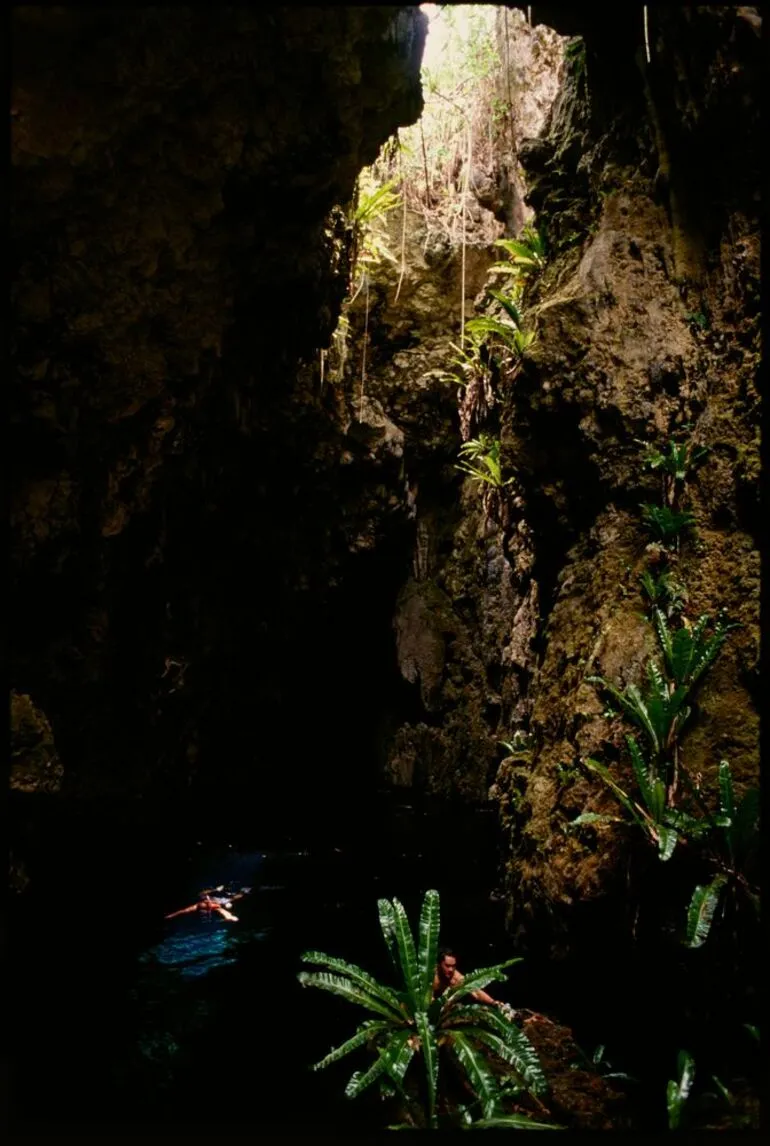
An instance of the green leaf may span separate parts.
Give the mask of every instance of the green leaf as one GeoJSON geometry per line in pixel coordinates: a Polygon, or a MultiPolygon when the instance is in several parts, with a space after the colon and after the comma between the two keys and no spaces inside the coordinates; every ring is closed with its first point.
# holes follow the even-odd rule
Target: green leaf
{"type": "Polygon", "coordinates": [[[637,784],[640,790],[644,804],[651,813],[655,799],[649,773],[649,765],[644,759],[635,738],[627,735],[625,739],[628,747],[637,784]]]}
{"type": "MultiPolygon", "coordinates": [[[[380,1014],[393,1021],[394,1017],[392,1008],[359,987],[353,984],[350,980],[324,972],[316,973],[300,972],[297,977],[302,986],[314,986],[337,995],[361,1006],[370,1011],[380,1014]]],[[[405,1018],[402,1013],[401,1019],[405,1018]]]]}
{"type": "Polygon", "coordinates": [[[514,1114],[482,1119],[472,1123],[470,1128],[475,1129],[501,1128],[543,1130],[562,1130],[566,1127],[552,1123],[548,1124],[534,1121],[527,1116],[514,1114]]]}
{"type": "Polygon", "coordinates": [[[405,910],[399,900],[395,898],[392,901],[394,911],[395,927],[395,935],[404,982],[405,989],[409,997],[413,1011],[420,1009],[421,996],[419,971],[414,941],[405,910]]]}
{"type": "Polygon", "coordinates": [[[439,1064],[438,1055],[438,1049],[434,1032],[424,1011],[420,1010],[415,1015],[416,1028],[421,1041],[421,1047],[425,1064],[425,1068],[428,1091],[428,1110],[430,1126],[434,1126],[436,1115],[435,1111],[439,1064]]]}
{"type": "Polygon", "coordinates": [[[494,242],[494,245],[502,248],[508,253],[513,263],[526,267],[538,267],[542,261],[542,254],[538,247],[540,242],[538,238],[533,244],[511,239],[499,239],[494,242]]]}
{"type": "Polygon", "coordinates": [[[517,330],[514,336],[514,342],[516,350],[523,355],[535,339],[535,331],[526,331],[517,330]]]}
{"type": "Polygon", "coordinates": [[[421,911],[419,925],[418,970],[422,994],[422,1009],[428,1009],[433,998],[433,983],[437,961],[437,955],[440,915],[440,901],[438,891],[428,890],[425,894],[421,911]]]}
{"type": "Polygon", "coordinates": [[[663,781],[657,776],[649,786],[649,794],[650,798],[649,811],[657,826],[662,822],[665,808],[666,794],[666,787],[663,781]]]}
{"type": "Polygon", "coordinates": [[[648,827],[627,794],[613,779],[605,765],[591,758],[586,758],[583,762],[585,767],[594,772],[609,786],[621,804],[631,815],[634,820],[644,831],[648,833],[648,827]]]}
{"type": "Polygon", "coordinates": [[[666,664],[671,672],[673,656],[672,640],[671,635],[665,620],[660,610],[657,607],[652,610],[653,623],[662,651],[663,651],[666,664]]]}
{"type": "Polygon", "coordinates": [[[659,859],[666,862],[672,855],[678,840],[678,836],[675,830],[663,826],[659,824],[656,827],[658,838],[659,859]]]}
{"type": "Polygon", "coordinates": [[[499,272],[518,277],[522,277],[522,269],[521,267],[509,262],[495,262],[488,269],[488,273],[499,272]]]}
{"type": "Polygon", "coordinates": [[[514,301],[499,290],[488,288],[488,293],[499,302],[517,327],[521,328],[522,324],[522,320],[520,312],[514,301]]]}
{"type": "Polygon", "coordinates": [[[581,814],[570,822],[569,827],[581,825],[590,825],[600,823],[620,823],[624,822],[622,818],[613,816],[607,814],[591,813],[590,812],[581,814]]]}
{"type": "Polygon", "coordinates": [[[399,1091],[403,1092],[402,1084],[407,1069],[416,1052],[414,1046],[410,1045],[410,1031],[404,1034],[399,1032],[397,1037],[392,1038],[386,1047],[379,1049],[380,1057],[384,1060],[386,1072],[396,1085],[399,1091]]]}
{"type": "Polygon", "coordinates": [[[733,1097],[728,1089],[724,1084],[717,1076],[712,1074],[711,1077],[718,1090],[720,1095],[725,1103],[729,1106],[732,1106],[733,1102],[733,1097]]]}
{"type": "Polygon", "coordinates": [[[392,1030],[392,1024],[384,1020],[369,1020],[363,1024],[353,1036],[344,1043],[331,1051],[322,1059],[311,1067],[311,1070],[316,1071],[323,1069],[374,1038],[378,1034],[386,1030],[392,1030]]]}
{"type": "Polygon", "coordinates": [[[302,962],[325,966],[331,970],[344,976],[376,998],[392,1007],[395,1019],[401,1019],[403,1015],[399,998],[394,991],[380,983],[372,976],[359,967],[344,960],[332,957],[317,951],[308,951],[301,956],[302,962]]]}
{"type": "Polygon", "coordinates": [[[728,760],[721,760],[719,764],[718,776],[719,780],[720,800],[720,812],[732,822],[735,814],[734,793],[731,770],[728,760]]]}
{"type": "Polygon", "coordinates": [[[681,837],[696,840],[703,838],[711,829],[712,825],[706,817],[698,818],[679,809],[673,808],[667,808],[664,817],[665,825],[674,828],[681,837]]]}
{"type": "Polygon", "coordinates": [[[380,1055],[365,1072],[358,1071],[354,1072],[347,1084],[344,1092],[346,1097],[351,1099],[356,1097],[361,1093],[386,1071],[386,1060],[380,1055]]]}
{"type": "Polygon", "coordinates": [[[655,696],[651,697],[649,702],[645,701],[636,685],[628,684],[625,695],[618,693],[618,698],[625,712],[646,734],[655,753],[660,753],[661,745],[659,733],[659,721],[655,719],[658,713],[654,706],[655,696]]]}
{"type": "Polygon", "coordinates": [[[695,1070],[695,1065],[691,1055],[685,1051],[680,1051],[678,1057],[678,1081],[669,1081],[667,1089],[668,1118],[670,1129],[677,1129],[681,1126],[684,1106],[689,1096],[694,1078],[695,1070]]]}
{"type": "Polygon", "coordinates": [[[505,1040],[483,1029],[472,1029],[465,1032],[468,1036],[472,1035],[476,1040],[488,1046],[504,1061],[513,1067],[536,1097],[548,1093],[548,1084],[538,1057],[532,1045],[523,1033],[513,1024],[509,1024],[515,1034],[507,1032],[505,1040]]]}
{"type": "Polygon", "coordinates": [[[401,971],[398,955],[398,946],[396,940],[396,931],[395,912],[392,904],[386,899],[378,899],[378,909],[380,926],[394,970],[401,971]]]}
{"type": "Polygon", "coordinates": [[[709,885],[698,885],[694,890],[687,913],[686,940],[686,945],[692,948],[696,948],[702,946],[709,934],[722,889],[726,882],[726,877],[720,873],[709,885]]]}
{"type": "Polygon", "coordinates": [[[496,1082],[482,1054],[461,1031],[453,1031],[450,1044],[451,1048],[464,1070],[475,1093],[481,1101],[483,1114],[487,1118],[496,1117],[499,1092],[496,1082]]]}

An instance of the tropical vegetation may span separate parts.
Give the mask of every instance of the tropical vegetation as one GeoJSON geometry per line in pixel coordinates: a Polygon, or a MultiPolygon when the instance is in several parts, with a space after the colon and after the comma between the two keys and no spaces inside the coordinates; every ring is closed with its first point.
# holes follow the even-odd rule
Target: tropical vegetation
{"type": "Polygon", "coordinates": [[[396,1098],[401,1116],[399,1127],[436,1129],[449,1126],[483,1128],[555,1128],[528,1116],[525,1102],[528,1094],[540,1110],[549,1088],[537,1055],[528,1038],[511,1019],[498,1010],[473,1000],[473,992],[506,978],[504,969],[522,961],[517,957],[470,973],[461,982],[434,999],[434,978],[438,956],[440,908],[438,892],[429,889],[423,900],[416,941],[400,900],[378,900],[379,923],[397,983],[388,986],[353,963],[316,951],[306,951],[301,960],[324,970],[302,971],[297,975],[302,986],[320,988],[357,1005],[370,1014],[348,1039],[327,1053],[312,1069],[320,1071],[359,1049],[369,1053],[369,1064],[352,1072],[344,1093],[352,1099],[376,1084],[384,1097],[396,1098]],[[461,1101],[452,1095],[459,1089],[464,1096],[461,1101]]]}

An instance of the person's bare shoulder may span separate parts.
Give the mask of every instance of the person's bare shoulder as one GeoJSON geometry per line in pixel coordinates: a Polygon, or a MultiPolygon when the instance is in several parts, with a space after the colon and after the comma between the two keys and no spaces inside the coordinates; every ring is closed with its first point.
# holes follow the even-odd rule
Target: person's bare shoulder
{"type": "Polygon", "coordinates": [[[452,980],[452,985],[458,985],[464,981],[464,977],[459,971],[455,970],[452,980]]]}

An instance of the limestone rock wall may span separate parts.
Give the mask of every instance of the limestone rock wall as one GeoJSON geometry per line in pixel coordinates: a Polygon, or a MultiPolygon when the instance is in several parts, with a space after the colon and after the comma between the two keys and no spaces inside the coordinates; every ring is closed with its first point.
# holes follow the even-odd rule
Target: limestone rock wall
{"type": "Polygon", "coordinates": [[[294,668],[319,641],[307,625],[308,576],[330,583],[322,561],[337,542],[318,521],[318,503],[335,492],[315,480],[324,439],[336,433],[336,416],[307,385],[299,363],[328,342],[347,283],[349,232],[333,205],[349,201],[357,173],[398,125],[413,122],[422,107],[419,72],[425,21],[416,9],[394,7],[86,8],[25,6],[14,11],[13,28],[12,151],[13,374],[10,394],[14,482],[11,511],[13,564],[12,683],[38,703],[52,725],[65,770],[63,793],[91,798],[177,798],[201,772],[229,783],[260,770],[258,746],[284,721],[294,668]]]}
{"type": "Polygon", "coordinates": [[[682,745],[688,768],[713,788],[718,759],[729,758],[740,791],[758,777],[759,568],[758,539],[759,360],[757,170],[758,40],[754,23],[741,9],[651,9],[652,64],[646,68],[636,30],[621,18],[613,63],[608,63],[610,29],[552,12],[556,30],[585,34],[585,51],[575,40],[567,75],[543,136],[523,149],[532,201],[552,251],[536,302],[538,340],[505,399],[503,445],[518,458],[533,533],[544,625],[541,656],[530,690],[535,749],[523,770],[504,766],[496,784],[510,837],[506,887],[512,920],[605,896],[619,877],[623,833],[569,833],[565,823],[582,811],[610,810],[611,798],[577,768],[580,756],[614,759],[622,742],[622,724],[602,718],[603,702],[584,677],[593,673],[620,683],[637,682],[656,642],[642,612],[638,580],[646,558],[639,503],[657,498],[657,478],[644,475],[636,438],[662,443],[684,426],[710,453],[687,487],[696,522],[696,540],[683,546],[675,574],[686,587],[688,616],[725,610],[740,623],[702,687],[692,727],[682,745]],[[713,161],[723,142],[733,159],[729,178],[723,153],[713,161]]]}

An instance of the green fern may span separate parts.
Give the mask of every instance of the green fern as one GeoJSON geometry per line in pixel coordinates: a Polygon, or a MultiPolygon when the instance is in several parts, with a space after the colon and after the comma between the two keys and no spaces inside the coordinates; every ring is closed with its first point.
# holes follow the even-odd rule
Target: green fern
{"type": "Polygon", "coordinates": [[[396,190],[394,181],[389,181],[369,191],[359,192],[358,201],[352,215],[352,222],[363,227],[380,220],[386,215],[400,205],[402,199],[396,190]]]}
{"type": "Polygon", "coordinates": [[[503,306],[504,310],[517,328],[521,329],[522,325],[522,320],[520,310],[516,304],[515,300],[496,289],[492,288],[488,288],[488,293],[503,306]]]}
{"type": "Polygon", "coordinates": [[[648,604],[659,608],[669,617],[681,611],[687,600],[686,590],[682,584],[674,579],[668,571],[663,571],[656,577],[648,570],[644,570],[639,579],[643,595],[647,600],[648,604]]]}
{"type": "Polygon", "coordinates": [[[695,1074],[695,1064],[691,1055],[683,1050],[679,1052],[677,1063],[678,1069],[678,1079],[668,1081],[667,1090],[667,1101],[669,1130],[681,1129],[684,1119],[685,1108],[691,1092],[695,1074]]]}
{"type": "MultiPolygon", "coordinates": [[[[657,846],[660,860],[667,861],[673,853],[679,838],[678,832],[667,820],[665,803],[666,799],[666,785],[660,776],[650,776],[635,743],[631,738],[627,737],[641,797],[641,802],[636,800],[614,780],[607,767],[594,759],[586,758],[583,763],[586,768],[600,777],[649,840],[657,846]]],[[[584,813],[572,821],[572,825],[613,821],[617,818],[589,813],[584,813]]]]}
{"type": "Polygon", "coordinates": [[[654,539],[669,545],[694,525],[695,519],[694,514],[688,510],[679,511],[673,510],[667,506],[660,506],[644,502],[641,507],[644,522],[654,539]]]}
{"type": "Polygon", "coordinates": [[[684,704],[690,689],[682,685],[669,693],[668,683],[652,660],[647,667],[648,684],[644,694],[635,684],[629,684],[622,693],[613,685],[600,677],[588,677],[588,682],[597,685],[609,693],[621,711],[643,732],[654,757],[659,760],[666,755],[689,717],[691,709],[684,704]]]}
{"type": "Polygon", "coordinates": [[[422,1063],[425,1081],[425,1108],[420,1114],[427,1127],[438,1128],[439,1073],[439,1045],[446,1045],[463,1069],[487,1119],[507,1117],[502,1105],[506,1090],[491,1067],[492,1060],[505,1062],[511,1080],[537,1097],[546,1094],[548,1087],[538,1056],[523,1031],[496,1010],[467,998],[490,982],[505,980],[504,969],[522,960],[515,958],[468,974],[462,982],[433,998],[433,985],[438,953],[440,907],[438,892],[428,890],[423,901],[416,938],[411,931],[404,908],[397,899],[378,901],[380,927],[394,968],[400,979],[399,988],[386,986],[355,965],[317,951],[305,952],[301,961],[330,969],[326,971],[302,972],[297,976],[302,985],[324,989],[377,1015],[361,1024],[351,1037],[325,1055],[312,1069],[320,1070],[363,1047],[377,1055],[366,1069],[354,1071],[344,1092],[353,1099],[376,1082],[386,1094],[398,1093],[408,1102],[403,1080],[414,1058],[422,1063]]]}
{"type": "Polygon", "coordinates": [[[500,441],[481,433],[478,439],[471,439],[460,446],[461,461],[454,467],[480,483],[485,483],[497,488],[502,488],[512,483],[514,478],[503,479],[500,455],[500,441]]]}
{"type": "Polygon", "coordinates": [[[516,266],[530,270],[541,269],[545,261],[545,251],[543,239],[534,228],[527,226],[518,240],[508,239],[499,239],[495,241],[494,245],[506,251],[512,264],[516,266]]]}
{"type": "Polygon", "coordinates": [[[708,885],[696,886],[693,893],[687,913],[686,936],[686,945],[692,948],[701,947],[708,937],[722,891],[727,881],[727,877],[720,873],[708,885]]]}
{"type": "Polygon", "coordinates": [[[635,440],[645,448],[644,462],[647,468],[654,471],[660,471],[679,483],[684,483],[688,475],[707,455],[709,451],[707,447],[696,447],[690,442],[680,443],[670,440],[662,450],[640,439],[635,440]]]}
{"type": "Polygon", "coordinates": [[[705,636],[710,619],[707,614],[701,615],[692,627],[685,623],[673,633],[659,609],[653,608],[653,621],[670,679],[678,686],[685,685],[692,687],[713,663],[724,644],[728,633],[740,625],[728,622],[724,613],[718,617],[711,635],[705,636]]]}

